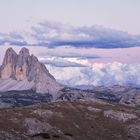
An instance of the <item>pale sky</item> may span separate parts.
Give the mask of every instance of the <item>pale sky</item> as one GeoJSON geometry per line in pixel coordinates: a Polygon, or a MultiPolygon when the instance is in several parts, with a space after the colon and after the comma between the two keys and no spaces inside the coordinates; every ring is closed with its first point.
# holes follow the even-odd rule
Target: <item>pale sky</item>
{"type": "MultiPolygon", "coordinates": [[[[93,62],[113,62],[115,61],[123,63],[134,64],[140,64],[140,57],[139,53],[140,48],[140,32],[139,28],[140,24],[140,0],[0,0],[0,34],[1,56],[2,57],[6,49],[5,45],[9,44],[8,48],[9,47],[16,45],[19,47],[23,47],[34,46],[32,50],[34,53],[34,50],[40,50],[39,52],[48,52],[40,47],[42,46],[46,48],[53,47],[53,52],[55,51],[63,54],[66,49],[69,55],[75,55],[69,53],[77,53],[77,49],[82,56],[87,51],[87,55],[82,57],[88,57],[92,54],[101,57],[101,59],[94,59],[93,62]],[[64,50],[63,46],[70,46],[69,50],[67,47],[64,50]],[[3,53],[2,52],[2,46],[4,46],[3,53]],[[74,47],[74,50],[71,50],[71,47],[74,47]],[[87,46],[92,42],[91,46],[87,46]],[[6,33],[1,35],[1,32],[6,33]],[[12,31],[11,35],[8,33],[12,31]],[[37,24],[41,22],[43,24],[37,24]],[[18,31],[24,31],[22,32],[16,32],[18,31]],[[139,34],[139,35],[135,36],[135,34],[139,34]],[[58,48],[54,49],[56,48],[59,43],[58,48]],[[82,43],[86,45],[81,45],[82,43]],[[44,44],[47,42],[47,45],[44,44]],[[89,42],[85,42],[89,40],[89,42]],[[100,25],[102,26],[95,26],[100,25]],[[125,31],[127,32],[120,32],[125,31]]],[[[55,55],[59,55],[56,52],[55,55]]]]}
{"type": "Polygon", "coordinates": [[[30,26],[34,25],[41,21],[46,20],[58,21],[58,22],[71,24],[75,26],[84,25],[88,26],[95,25],[102,25],[106,27],[111,28],[118,29],[123,31],[127,31],[130,33],[136,34],[140,34],[139,26],[140,24],[140,0],[0,0],[0,31],[3,32],[22,30],[28,30],[30,26]]]}
{"type": "Polygon", "coordinates": [[[118,84],[121,85],[130,85],[140,86],[140,13],[140,0],[0,0],[0,63],[1,65],[6,49],[11,47],[18,52],[23,47],[28,47],[31,53],[38,57],[39,60],[46,65],[51,74],[61,83],[65,85],[96,85],[118,84]]]}

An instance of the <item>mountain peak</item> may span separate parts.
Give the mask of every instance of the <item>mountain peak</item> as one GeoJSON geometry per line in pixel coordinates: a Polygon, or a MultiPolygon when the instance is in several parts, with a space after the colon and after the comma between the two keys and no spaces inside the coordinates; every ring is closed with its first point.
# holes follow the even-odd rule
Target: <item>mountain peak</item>
{"type": "Polygon", "coordinates": [[[6,53],[17,53],[13,50],[14,49],[10,47],[10,49],[9,47],[6,51],[6,53]]]}
{"type": "Polygon", "coordinates": [[[30,50],[26,48],[24,47],[20,50],[19,55],[30,55],[29,51],[30,50]]]}
{"type": "Polygon", "coordinates": [[[3,62],[1,67],[0,68],[0,91],[22,90],[30,90],[30,89],[34,90],[39,93],[45,93],[56,94],[59,89],[61,88],[59,84],[51,74],[50,74],[45,65],[39,62],[36,56],[32,55],[30,55],[29,50],[26,48],[22,48],[18,55],[12,48],[8,48],[5,54],[3,62]],[[6,85],[3,86],[3,83],[6,79],[6,85]]]}
{"type": "Polygon", "coordinates": [[[12,63],[12,60],[13,62],[15,58],[16,60],[17,54],[12,48],[8,48],[6,51],[4,58],[3,64],[4,63],[9,63],[7,62],[12,63]]]}

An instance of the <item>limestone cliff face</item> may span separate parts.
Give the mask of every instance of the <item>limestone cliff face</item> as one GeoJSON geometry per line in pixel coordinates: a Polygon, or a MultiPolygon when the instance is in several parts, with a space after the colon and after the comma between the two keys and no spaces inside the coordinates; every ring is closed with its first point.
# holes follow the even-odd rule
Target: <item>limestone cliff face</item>
{"type": "Polygon", "coordinates": [[[29,68],[31,64],[29,63],[31,63],[30,58],[29,50],[25,48],[23,48],[19,53],[16,66],[16,71],[15,69],[16,74],[17,75],[15,75],[17,80],[23,80],[28,78],[28,76],[29,68]]]}
{"type": "Polygon", "coordinates": [[[33,55],[30,55],[29,50],[26,48],[22,48],[18,54],[11,48],[10,48],[6,51],[5,56],[2,65],[0,68],[0,91],[19,90],[25,90],[32,89],[39,93],[45,93],[56,94],[61,87],[56,81],[54,77],[51,75],[47,69],[44,64],[40,63],[37,58],[33,55]],[[4,83],[4,81],[8,81],[4,83]]]}
{"type": "Polygon", "coordinates": [[[15,78],[15,69],[17,61],[18,56],[15,51],[11,48],[9,48],[6,52],[4,58],[1,68],[0,75],[1,73],[1,77],[2,79],[15,78]]]}

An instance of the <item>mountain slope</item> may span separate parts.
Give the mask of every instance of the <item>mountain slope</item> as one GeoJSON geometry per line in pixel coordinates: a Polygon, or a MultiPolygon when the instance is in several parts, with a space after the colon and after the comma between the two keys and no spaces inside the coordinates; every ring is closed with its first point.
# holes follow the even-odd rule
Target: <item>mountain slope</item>
{"type": "Polygon", "coordinates": [[[24,108],[8,109],[0,109],[0,140],[17,140],[21,139],[26,140],[43,140],[47,139],[54,140],[96,140],[140,140],[140,113],[139,108],[133,108],[126,106],[108,103],[103,102],[98,100],[87,100],[89,101],[82,100],[77,101],[57,102],[53,103],[36,105],[24,108]]]}

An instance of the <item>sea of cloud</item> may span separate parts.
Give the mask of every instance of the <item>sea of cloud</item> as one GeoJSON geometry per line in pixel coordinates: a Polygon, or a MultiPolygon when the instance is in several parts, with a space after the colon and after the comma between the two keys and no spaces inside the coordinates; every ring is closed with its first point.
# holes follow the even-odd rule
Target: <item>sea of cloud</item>
{"type": "Polygon", "coordinates": [[[98,86],[105,85],[103,86],[116,85],[129,85],[133,86],[140,87],[140,64],[123,64],[118,62],[108,63],[91,63],[87,60],[81,60],[76,58],[74,59],[71,58],[63,60],[63,63],[65,60],[66,65],[62,67],[62,65],[61,63],[59,67],[60,60],[58,60],[57,65],[57,66],[52,63],[51,62],[46,64],[46,66],[49,70],[51,74],[53,74],[56,79],[61,83],[73,87],[82,85],[87,86],[98,86]],[[74,66],[68,65],[68,63],[72,63],[76,64],[74,66]],[[76,65],[77,63],[77,67],[76,65]]]}

